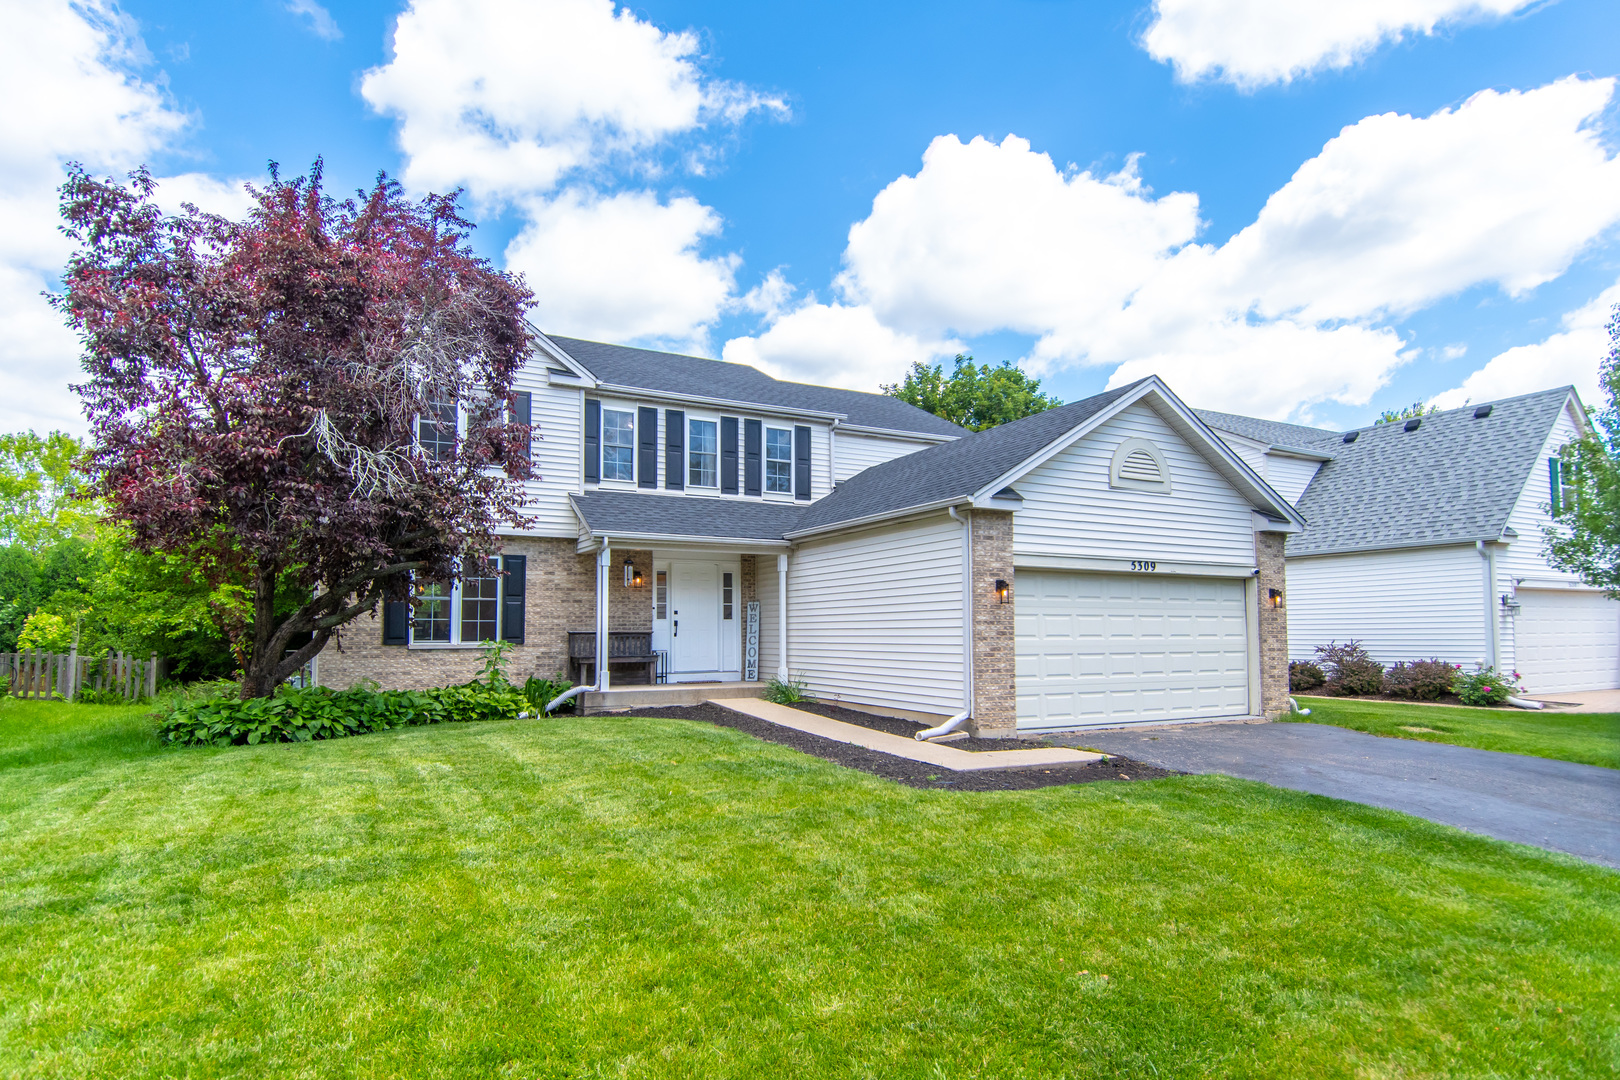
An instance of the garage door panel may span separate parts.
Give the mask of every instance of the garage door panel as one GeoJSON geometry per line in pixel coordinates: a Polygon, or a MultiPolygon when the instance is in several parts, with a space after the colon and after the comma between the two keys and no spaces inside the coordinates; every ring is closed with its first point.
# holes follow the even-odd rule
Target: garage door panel
{"type": "Polygon", "coordinates": [[[1024,571],[1019,574],[1016,668],[1019,725],[1029,729],[1069,727],[1248,714],[1247,620],[1244,583],[1238,579],[1205,579],[1024,571]]]}
{"type": "Polygon", "coordinates": [[[1597,592],[1519,589],[1516,596],[1522,606],[1514,625],[1516,668],[1528,693],[1541,694],[1620,688],[1620,604],[1597,592]]]}

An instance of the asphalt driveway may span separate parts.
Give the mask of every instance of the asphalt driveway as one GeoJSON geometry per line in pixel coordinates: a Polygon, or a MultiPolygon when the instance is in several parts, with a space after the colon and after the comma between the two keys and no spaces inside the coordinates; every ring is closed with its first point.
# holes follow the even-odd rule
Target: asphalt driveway
{"type": "Polygon", "coordinates": [[[1060,745],[1083,746],[1186,772],[1223,774],[1400,811],[1487,836],[1563,852],[1620,869],[1620,771],[1562,761],[1411,740],[1378,737],[1333,726],[1304,723],[1208,724],[1150,729],[1095,731],[1043,738],[1060,745]]]}

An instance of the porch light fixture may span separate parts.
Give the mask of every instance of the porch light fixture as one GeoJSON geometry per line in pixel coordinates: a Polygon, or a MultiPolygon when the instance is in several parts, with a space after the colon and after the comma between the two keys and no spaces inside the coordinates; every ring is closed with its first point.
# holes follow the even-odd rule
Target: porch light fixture
{"type": "Polygon", "coordinates": [[[1269,588],[1267,597],[1270,605],[1273,609],[1279,609],[1282,607],[1284,595],[1281,589],[1269,588]]]}
{"type": "Polygon", "coordinates": [[[635,566],[632,558],[627,556],[623,562],[624,582],[625,588],[641,588],[645,583],[644,578],[640,572],[635,566]]]}
{"type": "Polygon", "coordinates": [[[1500,596],[1501,606],[1508,615],[1518,615],[1522,609],[1522,605],[1516,598],[1515,594],[1505,593],[1500,596]]]}
{"type": "Polygon", "coordinates": [[[1006,604],[1010,602],[1011,596],[1011,586],[1009,582],[1004,579],[996,579],[994,587],[999,603],[1006,604]]]}

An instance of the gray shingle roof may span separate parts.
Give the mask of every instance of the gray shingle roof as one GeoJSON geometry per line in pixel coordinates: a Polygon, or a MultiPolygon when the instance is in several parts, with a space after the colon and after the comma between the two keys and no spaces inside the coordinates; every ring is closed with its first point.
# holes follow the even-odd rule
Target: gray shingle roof
{"type": "Polygon", "coordinates": [[[549,339],[586,368],[601,382],[655,391],[844,415],[851,424],[899,431],[948,436],[964,436],[966,429],[890,396],[777,380],[750,366],[683,355],[548,335],[549,339]]]}
{"type": "Polygon", "coordinates": [[[633,492],[596,491],[571,496],[574,505],[591,532],[610,535],[649,534],[725,539],[781,540],[809,506],[805,505],[633,492]]]}
{"type": "Polygon", "coordinates": [[[1134,383],[876,465],[840,484],[831,494],[806,508],[794,530],[808,530],[969,496],[1145,382],[1140,379],[1134,383]]]}
{"type": "Polygon", "coordinates": [[[1356,440],[1346,445],[1338,435],[1329,444],[1334,460],[1324,463],[1296,505],[1310,523],[1304,532],[1287,539],[1288,556],[1500,539],[1513,507],[1540,460],[1540,451],[1572,388],[1567,386],[1493,402],[1489,417],[1473,419],[1478,403],[1424,417],[1419,428],[1408,433],[1400,422],[1362,428],[1356,440]]]}
{"type": "Polygon", "coordinates": [[[1208,410],[1194,410],[1205,423],[1218,431],[1228,432],[1266,444],[1299,448],[1317,449],[1324,453],[1332,454],[1330,447],[1339,443],[1341,433],[1319,428],[1267,420],[1208,410]]]}

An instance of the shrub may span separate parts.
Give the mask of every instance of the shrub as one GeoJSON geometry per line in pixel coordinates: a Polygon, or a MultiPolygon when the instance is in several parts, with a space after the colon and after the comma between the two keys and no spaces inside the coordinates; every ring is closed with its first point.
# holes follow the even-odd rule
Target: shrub
{"type": "MultiPolygon", "coordinates": [[[[530,711],[536,715],[542,715],[547,704],[571,688],[574,685],[559,674],[553,679],[542,679],[532,676],[527,679],[520,691],[530,707],[530,711]]],[[[555,713],[573,712],[578,699],[572,699],[558,707],[555,713]]]]}
{"type": "Polygon", "coordinates": [[[1437,701],[1452,691],[1452,685],[1459,668],[1455,665],[1435,659],[1414,661],[1410,663],[1398,662],[1387,671],[1384,678],[1384,692],[1392,697],[1421,701],[1437,701]]]}
{"type": "Polygon", "coordinates": [[[1326,680],[1326,676],[1320,666],[1310,661],[1294,661],[1289,664],[1289,689],[1294,692],[1305,692],[1322,686],[1326,680]]]}
{"type": "Polygon", "coordinates": [[[243,700],[220,696],[189,700],[178,697],[165,715],[160,713],[159,739],[173,745],[229,745],[308,741],[381,731],[404,726],[512,718],[529,706],[524,696],[512,687],[477,683],[424,691],[381,691],[361,686],[338,692],[322,687],[303,689],[283,688],[273,696],[243,700]]]}
{"type": "Polygon", "coordinates": [[[806,688],[807,684],[802,675],[791,677],[787,682],[773,677],[769,682],[765,696],[766,700],[780,704],[787,705],[813,700],[806,688]]]}
{"type": "Polygon", "coordinates": [[[1503,704],[1509,696],[1521,693],[1522,689],[1518,684],[1519,673],[1503,674],[1490,667],[1476,664],[1476,671],[1467,674],[1459,668],[1455,670],[1451,690],[1464,704],[1478,706],[1503,704]]]}
{"type": "Polygon", "coordinates": [[[1384,667],[1371,658],[1358,641],[1352,640],[1342,645],[1332,642],[1325,646],[1318,646],[1315,650],[1319,662],[1328,677],[1323,690],[1330,695],[1346,696],[1377,695],[1383,691],[1384,667]]]}

